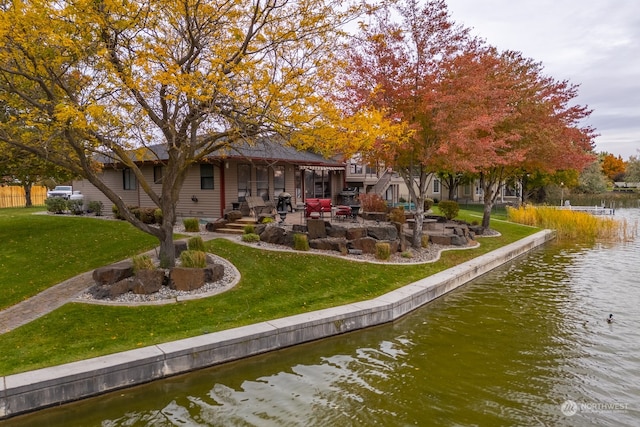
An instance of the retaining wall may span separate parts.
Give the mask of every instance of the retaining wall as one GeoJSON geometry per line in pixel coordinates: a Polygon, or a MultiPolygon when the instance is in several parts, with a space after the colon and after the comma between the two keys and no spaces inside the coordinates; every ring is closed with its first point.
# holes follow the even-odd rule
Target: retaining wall
{"type": "Polygon", "coordinates": [[[251,325],[72,363],[13,375],[0,377],[0,419],[31,411],[80,399],[202,368],[298,344],[393,321],[442,295],[539,246],[556,237],[552,231],[545,230],[455,267],[420,280],[374,299],[251,325]]]}

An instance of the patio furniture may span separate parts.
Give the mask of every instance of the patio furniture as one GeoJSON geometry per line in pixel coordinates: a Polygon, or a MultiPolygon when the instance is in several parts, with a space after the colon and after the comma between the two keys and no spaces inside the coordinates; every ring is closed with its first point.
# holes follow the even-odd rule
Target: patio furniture
{"type": "Polygon", "coordinates": [[[305,217],[307,218],[312,216],[312,213],[318,213],[322,217],[324,217],[324,213],[328,212],[331,216],[332,208],[331,199],[308,198],[305,202],[305,217]]]}

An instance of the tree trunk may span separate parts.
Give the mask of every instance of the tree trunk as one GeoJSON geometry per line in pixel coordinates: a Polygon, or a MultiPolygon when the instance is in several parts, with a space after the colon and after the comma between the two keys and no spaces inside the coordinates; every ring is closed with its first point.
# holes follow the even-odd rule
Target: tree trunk
{"type": "Polygon", "coordinates": [[[414,219],[414,228],[412,238],[412,247],[419,250],[422,246],[423,219],[424,217],[424,201],[425,197],[421,195],[415,199],[416,203],[416,207],[414,219]]]}
{"type": "Polygon", "coordinates": [[[30,184],[23,184],[23,186],[25,193],[25,207],[32,207],[32,199],[31,194],[32,184],[28,183],[30,184]]]}
{"type": "Polygon", "coordinates": [[[492,210],[493,204],[492,197],[488,197],[488,199],[485,195],[483,209],[482,227],[485,228],[490,228],[490,218],[492,210]]]}

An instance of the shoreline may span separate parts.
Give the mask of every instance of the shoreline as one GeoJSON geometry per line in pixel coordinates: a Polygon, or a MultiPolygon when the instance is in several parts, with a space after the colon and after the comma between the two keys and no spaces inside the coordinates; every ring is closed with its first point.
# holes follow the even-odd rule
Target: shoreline
{"type": "Polygon", "coordinates": [[[422,279],[373,299],[208,334],[38,370],[0,377],[0,420],[21,414],[94,396],[152,381],[311,341],[391,322],[441,296],[553,239],[556,234],[550,230],[544,230],[525,238],[441,272],[422,279]]]}

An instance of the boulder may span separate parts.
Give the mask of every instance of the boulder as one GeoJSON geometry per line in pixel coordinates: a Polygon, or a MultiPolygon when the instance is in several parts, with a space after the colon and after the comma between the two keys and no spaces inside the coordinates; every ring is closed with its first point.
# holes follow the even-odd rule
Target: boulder
{"type": "Polygon", "coordinates": [[[464,246],[468,245],[469,242],[467,238],[463,236],[455,235],[451,237],[451,244],[455,246],[464,246]]]}
{"type": "Polygon", "coordinates": [[[347,228],[341,226],[331,225],[327,227],[326,228],[327,236],[333,238],[342,238],[346,239],[347,233],[347,228]]]}
{"type": "Polygon", "coordinates": [[[201,288],[205,283],[205,269],[199,268],[192,268],[174,267],[170,273],[170,288],[181,291],[190,291],[201,288]]]}
{"type": "Polygon", "coordinates": [[[90,288],[89,291],[96,299],[112,299],[117,297],[130,291],[133,282],[130,278],[126,278],[117,282],[109,284],[97,284],[90,288]]]}
{"type": "Polygon", "coordinates": [[[347,253],[347,243],[346,239],[342,238],[325,238],[321,239],[316,239],[309,241],[310,248],[315,249],[322,250],[335,251],[343,253],[347,253]]]}
{"type": "Polygon", "coordinates": [[[364,227],[352,227],[347,229],[346,238],[349,240],[353,240],[362,238],[367,236],[367,229],[364,227]]]}
{"type": "Polygon", "coordinates": [[[220,218],[212,222],[207,222],[205,226],[205,229],[210,232],[214,232],[221,228],[225,228],[228,223],[232,221],[229,220],[221,218],[220,218]]]}
{"type": "Polygon", "coordinates": [[[285,244],[285,240],[286,230],[282,227],[274,225],[270,225],[265,227],[263,231],[259,233],[261,241],[272,244],[276,244],[280,245],[285,244]]]}
{"type": "Polygon", "coordinates": [[[175,267],[170,271],[169,280],[169,286],[173,289],[181,291],[190,291],[201,288],[206,283],[213,283],[223,278],[224,272],[224,267],[220,264],[212,264],[205,268],[195,268],[175,267]]]}
{"type": "Polygon", "coordinates": [[[443,245],[448,246],[452,244],[452,240],[453,234],[429,234],[429,239],[431,243],[443,245]]]}
{"type": "Polygon", "coordinates": [[[133,266],[131,260],[127,260],[121,262],[98,268],[94,270],[92,275],[94,282],[98,285],[110,285],[132,276],[133,274],[133,266]]]}
{"type": "Polygon", "coordinates": [[[368,236],[378,240],[394,240],[398,238],[398,233],[397,229],[394,225],[390,224],[383,224],[385,225],[367,226],[367,234],[368,236]]]}
{"type": "Polygon", "coordinates": [[[365,237],[356,239],[349,241],[348,246],[349,249],[359,249],[364,253],[373,254],[377,253],[376,252],[375,244],[379,241],[370,237],[365,237]]]}
{"type": "Polygon", "coordinates": [[[242,218],[243,216],[242,212],[238,210],[232,210],[226,214],[226,217],[229,222],[233,222],[238,220],[242,218]]]}
{"type": "Polygon", "coordinates": [[[139,270],[133,277],[131,288],[131,291],[137,294],[152,294],[159,291],[165,281],[165,272],[161,269],[157,269],[153,270],[139,270]]]}
{"type": "Polygon", "coordinates": [[[322,238],[326,238],[327,236],[326,230],[325,221],[321,219],[308,219],[307,221],[308,237],[310,241],[314,239],[322,238]]]}

